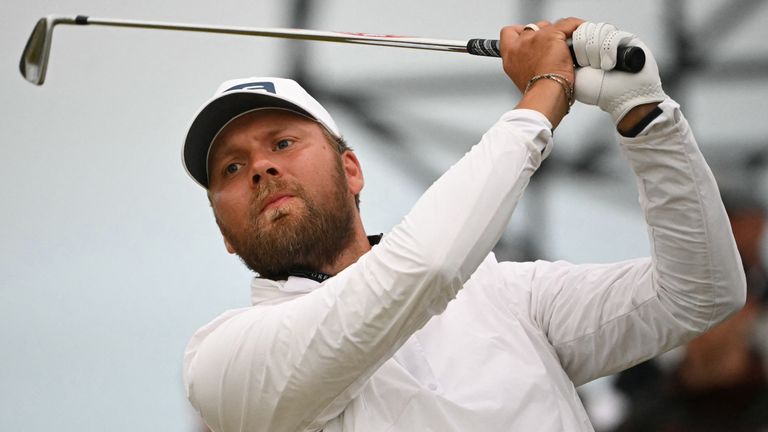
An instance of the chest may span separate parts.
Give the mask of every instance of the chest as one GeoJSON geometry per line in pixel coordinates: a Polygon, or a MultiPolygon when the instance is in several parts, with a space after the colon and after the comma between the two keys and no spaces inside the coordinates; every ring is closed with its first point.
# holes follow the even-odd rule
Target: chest
{"type": "Polygon", "coordinates": [[[351,424],[363,421],[367,430],[415,430],[426,431],[507,430],[514,426],[523,430],[559,430],[577,418],[578,424],[587,418],[573,411],[583,411],[572,384],[563,371],[545,337],[521,315],[519,299],[503,291],[510,288],[497,281],[498,286],[488,286],[494,280],[483,280],[483,286],[474,285],[472,279],[442,314],[431,319],[426,326],[417,332],[374,374],[344,415],[351,424]]]}

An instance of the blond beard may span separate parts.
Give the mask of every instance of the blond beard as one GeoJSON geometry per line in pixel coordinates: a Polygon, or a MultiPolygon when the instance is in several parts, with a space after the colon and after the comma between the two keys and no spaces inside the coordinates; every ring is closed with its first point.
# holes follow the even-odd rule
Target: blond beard
{"type": "Polygon", "coordinates": [[[285,279],[291,271],[302,270],[318,271],[334,263],[347,246],[351,245],[354,235],[354,220],[357,210],[349,195],[340,158],[333,173],[333,189],[330,200],[317,203],[307,194],[305,189],[297,184],[289,184],[283,179],[273,180],[266,184],[251,199],[249,214],[249,223],[244,232],[236,234],[217,219],[221,230],[245,265],[262,277],[275,280],[285,279]],[[278,191],[290,193],[293,197],[288,205],[261,212],[264,198],[278,191]]]}

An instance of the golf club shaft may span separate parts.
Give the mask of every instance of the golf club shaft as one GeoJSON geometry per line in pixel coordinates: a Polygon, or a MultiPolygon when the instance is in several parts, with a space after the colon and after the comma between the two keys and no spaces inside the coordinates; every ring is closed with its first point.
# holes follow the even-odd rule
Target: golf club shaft
{"type": "MultiPolygon", "coordinates": [[[[323,31],[302,29],[280,28],[257,28],[218,26],[154,22],[93,18],[79,14],[74,20],[74,24],[145,28],[230,34],[321,41],[372,45],[442,51],[461,52],[481,56],[500,57],[499,41],[492,39],[471,39],[466,41],[370,34],[323,31]]],[[[638,72],[642,67],[636,68],[637,62],[636,55],[644,55],[641,49],[634,47],[620,47],[616,69],[629,72],[638,72]]],[[[571,46],[568,45],[575,65],[575,55],[571,46]]]]}
{"type": "MultiPolygon", "coordinates": [[[[334,42],[431,50],[460,52],[483,56],[500,57],[499,41],[490,39],[473,39],[465,41],[357,33],[349,33],[287,28],[262,28],[206,25],[102,18],[95,18],[81,15],[75,17],[49,16],[39,20],[26,45],[19,66],[22,74],[28,81],[41,86],[45,78],[52,39],[53,30],[56,25],[92,25],[210,33],[240,35],[334,42]]],[[[637,73],[644,65],[645,55],[640,47],[619,47],[617,65],[614,69],[637,73]]],[[[571,47],[571,54],[575,64],[575,56],[571,47]]]]}
{"type": "Polygon", "coordinates": [[[104,18],[94,18],[80,15],[75,18],[72,24],[140,28],[211,33],[254,36],[320,41],[386,46],[431,50],[462,52],[467,52],[467,41],[462,41],[388,35],[379,35],[359,33],[351,33],[285,28],[265,28],[222,26],[127,20],[120,20],[104,18]]]}

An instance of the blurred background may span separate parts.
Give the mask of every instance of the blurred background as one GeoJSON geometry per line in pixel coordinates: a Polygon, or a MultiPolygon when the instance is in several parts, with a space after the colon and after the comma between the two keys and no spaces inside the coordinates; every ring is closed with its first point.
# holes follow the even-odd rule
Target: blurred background
{"type": "MultiPolygon", "coordinates": [[[[250,273],[226,252],[202,190],[187,177],[180,163],[180,147],[191,117],[224,79],[251,76],[287,76],[301,81],[329,110],[361,160],[368,183],[361,196],[363,218],[369,233],[387,232],[403,216],[428,185],[463,154],[520,96],[495,59],[450,53],[233,36],[97,27],[60,26],[56,28],[46,84],[40,88],[26,82],[18,72],[19,56],[37,19],[54,14],[261,27],[292,27],[466,40],[473,37],[496,38],[502,25],[571,16],[611,23],[642,36],[659,60],[665,91],[680,102],[725,193],[733,198],[734,208],[754,216],[747,228],[755,286],[763,284],[766,243],[761,236],[768,185],[768,44],[768,2],[761,0],[615,1],[585,0],[486,0],[481,3],[455,0],[364,2],[349,0],[180,1],[5,0],[0,20],[0,197],[0,345],[0,431],[196,431],[202,427],[184,397],[180,369],[183,350],[191,333],[224,310],[248,305],[250,273]]],[[[575,262],[606,262],[649,254],[633,178],[618,148],[610,119],[597,109],[577,104],[555,134],[556,148],[532,182],[496,252],[502,260],[563,259],[575,262]]],[[[654,397],[636,384],[651,381],[610,376],[579,388],[598,431],[612,430],[638,411],[636,401],[654,397]]],[[[765,302],[760,301],[741,328],[751,357],[767,337],[758,330],[765,302]]],[[[674,376],[686,357],[684,348],[649,366],[663,387],[665,373],[674,376]]],[[[768,412],[768,399],[760,400],[756,412],[768,412]]],[[[765,383],[764,371],[747,381],[765,383]]]]}

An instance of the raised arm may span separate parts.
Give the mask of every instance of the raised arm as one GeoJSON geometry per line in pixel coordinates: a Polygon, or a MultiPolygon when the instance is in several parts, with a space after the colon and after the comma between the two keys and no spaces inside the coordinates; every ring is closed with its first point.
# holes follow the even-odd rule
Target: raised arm
{"type": "Polygon", "coordinates": [[[601,25],[584,24],[586,34],[580,30],[574,36],[574,49],[586,67],[578,72],[575,91],[580,100],[598,105],[612,116],[621,133],[639,136],[621,138],[622,147],[636,175],[641,205],[646,219],[651,247],[651,258],[607,265],[575,266],[565,263],[536,263],[530,315],[546,333],[567,373],[577,385],[601,376],[619,371],[682,344],[721,321],[741,307],[745,297],[745,280],[740,260],[716,183],[677,104],[662,93],[655,62],[647,48],[632,35],[622,32],[616,35],[601,25]],[[648,57],[645,70],[636,76],[602,71],[600,67],[600,51],[585,42],[592,39],[597,47],[609,36],[613,41],[644,46],[648,57]]]}

